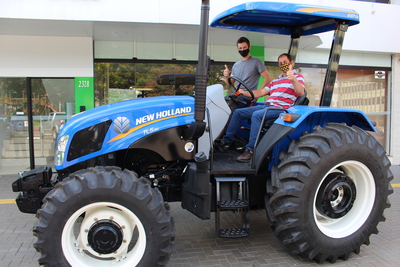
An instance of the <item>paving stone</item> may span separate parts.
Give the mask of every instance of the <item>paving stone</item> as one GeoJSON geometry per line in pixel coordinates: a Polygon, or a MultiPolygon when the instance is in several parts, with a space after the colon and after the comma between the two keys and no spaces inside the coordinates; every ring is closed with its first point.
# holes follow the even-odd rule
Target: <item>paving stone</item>
{"type": "MultiPolygon", "coordinates": [[[[312,261],[304,261],[297,256],[289,253],[276,238],[270,228],[264,210],[250,211],[250,237],[231,239],[218,237],[215,233],[215,214],[213,213],[210,220],[203,221],[181,208],[181,203],[171,203],[172,214],[175,218],[176,234],[173,251],[167,267],[245,267],[266,266],[270,267],[305,266],[318,266],[322,265],[331,267],[348,266],[372,267],[391,266],[399,266],[400,258],[400,200],[400,187],[394,187],[394,193],[390,196],[391,208],[385,211],[386,220],[378,225],[379,234],[370,236],[370,246],[362,245],[360,255],[352,253],[346,262],[340,259],[333,263],[318,264],[312,261]]],[[[35,215],[21,213],[15,204],[0,204],[0,267],[29,267],[38,266],[37,260],[40,256],[32,246],[36,239],[32,234],[32,228],[36,221],[35,215]]],[[[0,199],[14,199],[18,194],[11,191],[11,184],[15,177],[9,176],[0,176],[0,199]]],[[[222,213],[224,223],[236,223],[237,215],[230,212],[222,213]]],[[[392,166],[394,177],[392,183],[400,183],[400,166],[392,166]]]]}

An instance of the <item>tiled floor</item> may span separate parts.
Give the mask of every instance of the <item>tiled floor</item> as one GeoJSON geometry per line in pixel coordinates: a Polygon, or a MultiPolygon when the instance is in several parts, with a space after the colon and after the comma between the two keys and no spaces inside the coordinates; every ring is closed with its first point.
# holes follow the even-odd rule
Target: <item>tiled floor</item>
{"type": "MultiPolygon", "coordinates": [[[[250,236],[246,238],[232,239],[218,238],[215,233],[214,212],[210,221],[202,221],[196,217],[180,207],[180,203],[171,203],[172,213],[175,219],[176,229],[176,236],[174,248],[168,266],[174,267],[179,266],[235,266],[239,267],[250,266],[319,266],[316,262],[305,261],[287,251],[275,237],[269,227],[264,210],[250,211],[250,236]]],[[[0,267],[23,267],[38,266],[37,260],[40,256],[31,245],[36,241],[32,234],[32,228],[36,220],[34,215],[24,214],[19,211],[15,204],[7,204],[6,199],[13,199],[18,194],[11,191],[11,184],[15,177],[3,174],[0,178],[0,222],[0,267]]],[[[393,206],[385,212],[387,220],[378,226],[380,233],[370,237],[371,244],[367,246],[363,245],[359,255],[352,253],[347,261],[339,260],[335,264],[327,263],[320,265],[335,266],[400,266],[400,187],[400,166],[391,166],[395,177],[391,184],[397,185],[389,199],[393,206]]],[[[222,219],[226,221],[234,219],[234,214],[225,211],[222,219]]]]}

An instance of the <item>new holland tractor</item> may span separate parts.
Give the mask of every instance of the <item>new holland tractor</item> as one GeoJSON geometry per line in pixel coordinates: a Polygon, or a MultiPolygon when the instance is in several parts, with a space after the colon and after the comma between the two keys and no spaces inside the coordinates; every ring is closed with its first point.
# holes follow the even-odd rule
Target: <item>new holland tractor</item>
{"type": "MultiPolygon", "coordinates": [[[[392,193],[390,163],[383,148],[369,132],[377,132],[372,121],[360,110],[330,107],[344,36],[348,27],[359,23],[359,13],[348,9],[275,2],[258,2],[241,4],[220,14],[209,24],[209,0],[202,0],[201,13],[198,66],[195,75],[195,95],[158,96],[131,100],[100,106],[73,116],[60,130],[55,145],[55,173],[51,167],[41,167],[22,173],[12,185],[13,191],[20,192],[16,200],[20,211],[27,213],[35,213],[38,220],[32,231],[38,240],[33,245],[40,254],[39,264],[49,266],[147,266],[166,265],[172,250],[174,237],[174,223],[168,202],[180,201],[182,207],[202,219],[210,219],[210,213],[216,211],[216,234],[222,237],[244,237],[249,235],[248,209],[265,208],[269,225],[276,236],[288,250],[306,259],[318,262],[346,260],[352,252],[359,253],[361,245],[368,244],[370,235],[378,233],[377,224],[384,219],[383,211],[389,207],[388,196],[392,193]],[[307,99],[298,100],[298,104],[286,110],[275,121],[263,123],[250,164],[236,162],[235,157],[240,154],[233,149],[223,153],[216,151],[212,144],[222,132],[238,102],[236,95],[225,96],[221,84],[207,86],[207,47],[209,26],[213,27],[287,35],[291,37],[289,53],[296,57],[300,37],[330,31],[334,32],[331,50],[319,106],[307,106],[307,99]],[[220,229],[220,216],[223,211],[242,211],[242,228],[220,229]]],[[[177,75],[172,78],[179,84],[180,79],[191,79],[177,75]]]]}

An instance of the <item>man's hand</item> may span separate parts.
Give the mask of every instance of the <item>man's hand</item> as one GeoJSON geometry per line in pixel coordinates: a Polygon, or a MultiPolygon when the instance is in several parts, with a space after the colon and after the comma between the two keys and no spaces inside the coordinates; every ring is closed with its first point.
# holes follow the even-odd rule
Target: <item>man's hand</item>
{"type": "MultiPolygon", "coordinates": [[[[242,89],[238,89],[234,95],[237,96],[242,95],[250,98],[253,96],[247,91],[242,89]]],[[[259,98],[254,96],[253,100],[250,102],[257,102],[258,99],[259,98]]],[[[256,91],[252,91],[254,95],[255,92],[256,91]]]]}
{"type": "Polygon", "coordinates": [[[234,95],[237,96],[243,94],[243,90],[242,89],[238,89],[235,93],[234,95]]]}
{"type": "Polygon", "coordinates": [[[292,63],[290,66],[289,64],[289,69],[286,74],[288,79],[291,80],[292,83],[294,87],[294,91],[300,96],[304,95],[305,89],[303,85],[301,85],[294,75],[292,63]]]}
{"type": "Polygon", "coordinates": [[[288,79],[292,81],[292,82],[296,80],[296,79],[293,72],[293,67],[291,63],[289,66],[289,69],[286,74],[288,79]]]}
{"type": "Polygon", "coordinates": [[[223,72],[223,74],[225,77],[229,77],[230,75],[230,71],[227,65],[225,63],[225,68],[223,72]]]}

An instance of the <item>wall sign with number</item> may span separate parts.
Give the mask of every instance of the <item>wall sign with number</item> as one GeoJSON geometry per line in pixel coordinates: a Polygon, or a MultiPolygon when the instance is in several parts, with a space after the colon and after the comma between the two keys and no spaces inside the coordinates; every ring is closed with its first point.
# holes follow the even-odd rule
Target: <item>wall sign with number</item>
{"type": "Polygon", "coordinates": [[[78,113],[89,109],[94,108],[94,81],[93,77],[76,77],[74,82],[75,86],[75,112],[78,113]]]}
{"type": "Polygon", "coordinates": [[[90,87],[90,81],[86,80],[79,80],[78,87],[90,87]]]}

